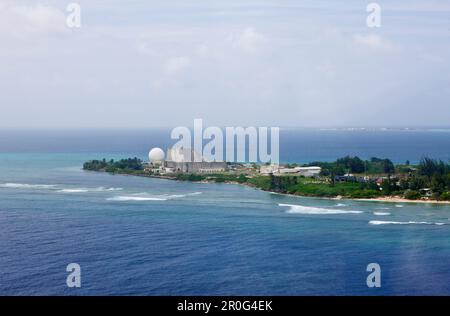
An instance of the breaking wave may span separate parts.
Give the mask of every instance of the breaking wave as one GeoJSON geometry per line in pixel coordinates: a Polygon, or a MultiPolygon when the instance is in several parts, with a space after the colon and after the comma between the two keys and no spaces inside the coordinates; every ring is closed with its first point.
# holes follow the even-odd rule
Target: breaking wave
{"type": "Polygon", "coordinates": [[[189,196],[193,196],[198,195],[203,193],[201,192],[193,192],[195,193],[178,194],[173,194],[171,195],[167,194],[161,195],[164,197],[168,199],[181,198],[189,196]]]}
{"type": "Polygon", "coordinates": [[[90,190],[86,189],[61,189],[63,190],[59,190],[58,192],[65,193],[80,193],[87,192],[90,190]]]}
{"type": "Polygon", "coordinates": [[[32,184],[14,183],[3,183],[5,184],[0,184],[0,187],[4,188],[8,188],[27,189],[50,189],[56,187],[56,185],[52,185],[36,184],[32,184]]]}
{"type": "Polygon", "coordinates": [[[280,206],[285,207],[289,207],[289,208],[286,212],[286,213],[293,214],[310,214],[317,215],[338,214],[358,214],[363,213],[362,211],[340,210],[333,209],[329,209],[314,207],[286,204],[277,204],[280,206]]]}
{"type": "Polygon", "coordinates": [[[390,225],[388,224],[397,225],[408,225],[412,224],[423,225],[445,225],[445,223],[438,222],[434,223],[430,222],[425,222],[409,221],[405,222],[391,221],[379,221],[373,220],[368,222],[370,223],[368,224],[375,225],[390,225]]]}
{"type": "Polygon", "coordinates": [[[202,192],[193,192],[195,193],[178,194],[168,195],[170,194],[156,195],[150,195],[147,193],[141,193],[129,195],[116,196],[111,198],[106,199],[112,201],[165,201],[167,200],[180,198],[202,194],[202,192]]]}
{"type": "Polygon", "coordinates": [[[59,190],[58,191],[58,192],[63,193],[76,193],[95,192],[102,192],[119,191],[124,189],[122,188],[116,188],[112,187],[108,188],[104,187],[99,187],[95,188],[67,188],[59,190]]]}
{"type": "Polygon", "coordinates": [[[163,201],[167,200],[166,198],[154,197],[133,196],[117,196],[115,197],[109,198],[106,200],[113,201],[163,201]]]}
{"type": "Polygon", "coordinates": [[[396,206],[395,204],[395,207],[400,208],[404,207],[404,205],[397,204],[396,206]]]}
{"type": "Polygon", "coordinates": [[[379,216],[387,216],[392,214],[388,212],[387,212],[373,212],[374,215],[379,216]]]}
{"type": "Polygon", "coordinates": [[[343,207],[347,206],[347,204],[339,203],[334,206],[339,207],[343,207]]]}
{"type": "Polygon", "coordinates": [[[124,188],[105,187],[85,188],[76,188],[64,187],[63,185],[51,184],[38,184],[16,183],[4,183],[0,184],[0,188],[23,189],[30,189],[45,190],[43,189],[52,190],[57,190],[57,192],[66,193],[71,193],[92,192],[97,192],[118,191],[124,188]]]}

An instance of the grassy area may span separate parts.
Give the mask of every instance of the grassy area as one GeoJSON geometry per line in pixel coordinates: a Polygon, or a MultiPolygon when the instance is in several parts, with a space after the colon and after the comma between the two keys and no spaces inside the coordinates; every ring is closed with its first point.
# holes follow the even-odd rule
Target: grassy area
{"type": "Polygon", "coordinates": [[[344,183],[337,183],[333,185],[328,183],[301,183],[289,188],[288,193],[311,196],[327,197],[331,197],[342,196],[356,198],[368,198],[375,197],[380,195],[379,191],[364,189],[362,189],[360,183],[355,183],[348,182],[344,183]]]}
{"type": "Polygon", "coordinates": [[[269,191],[270,189],[270,178],[267,176],[257,176],[247,180],[247,183],[255,187],[259,188],[263,190],[269,191]]]}
{"type": "Polygon", "coordinates": [[[369,198],[376,197],[381,195],[380,191],[365,189],[362,188],[360,183],[350,182],[344,182],[332,184],[327,182],[314,181],[310,179],[301,177],[296,177],[295,181],[290,177],[276,177],[279,179],[286,179],[291,178],[290,182],[281,180],[278,189],[273,187],[270,177],[266,176],[259,176],[248,180],[249,183],[264,190],[297,195],[325,197],[334,197],[339,196],[357,198],[369,198]]]}

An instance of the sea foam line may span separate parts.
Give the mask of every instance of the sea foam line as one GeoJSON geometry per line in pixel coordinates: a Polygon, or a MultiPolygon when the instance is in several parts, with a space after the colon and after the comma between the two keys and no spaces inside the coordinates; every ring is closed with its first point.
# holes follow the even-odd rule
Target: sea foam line
{"type": "Polygon", "coordinates": [[[94,188],[65,188],[57,191],[57,192],[64,193],[76,193],[95,192],[102,192],[119,191],[123,190],[123,188],[105,187],[98,187],[94,188]]]}
{"type": "Polygon", "coordinates": [[[133,196],[117,196],[115,197],[109,198],[106,200],[113,201],[164,201],[168,200],[166,198],[152,197],[133,196]]]}
{"type": "Polygon", "coordinates": [[[57,190],[57,192],[66,193],[70,193],[93,192],[97,192],[118,191],[123,190],[123,188],[107,187],[102,187],[104,186],[92,188],[76,188],[64,187],[64,185],[50,184],[39,184],[17,183],[4,183],[0,184],[0,188],[21,189],[36,189],[41,190],[45,189],[52,190],[57,190]]]}
{"type": "Polygon", "coordinates": [[[409,221],[405,222],[393,221],[381,221],[373,220],[368,222],[370,223],[368,224],[375,225],[409,225],[413,224],[420,225],[445,225],[445,223],[437,222],[436,223],[428,222],[409,221]]]}
{"type": "Polygon", "coordinates": [[[284,204],[277,204],[280,206],[285,207],[289,207],[289,208],[286,212],[286,213],[293,214],[308,214],[317,215],[338,214],[358,214],[363,213],[362,211],[340,210],[333,209],[329,209],[314,207],[304,206],[300,205],[284,204]]]}
{"type": "Polygon", "coordinates": [[[89,190],[87,189],[60,189],[62,190],[58,190],[57,192],[64,193],[78,193],[89,192],[89,190]]]}
{"type": "Polygon", "coordinates": [[[49,189],[54,188],[57,186],[52,184],[51,185],[43,184],[37,184],[17,183],[2,183],[4,184],[0,184],[0,187],[5,188],[27,189],[49,189]]]}
{"type": "Polygon", "coordinates": [[[164,201],[172,199],[182,198],[188,196],[192,196],[202,194],[202,192],[193,192],[195,193],[178,194],[168,195],[170,194],[156,195],[150,195],[147,193],[141,193],[129,195],[124,195],[107,198],[107,200],[112,201],[164,201]]]}
{"type": "Polygon", "coordinates": [[[372,213],[377,216],[387,216],[392,214],[388,212],[378,212],[376,211],[372,213]]]}

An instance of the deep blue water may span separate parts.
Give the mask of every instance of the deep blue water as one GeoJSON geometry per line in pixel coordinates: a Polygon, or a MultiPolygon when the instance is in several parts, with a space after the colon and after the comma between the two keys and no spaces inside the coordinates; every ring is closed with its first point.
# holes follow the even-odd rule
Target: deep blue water
{"type": "MultiPolygon", "coordinates": [[[[280,162],[291,162],[333,161],[337,158],[349,155],[357,155],[367,160],[372,157],[389,158],[398,163],[404,163],[407,159],[412,163],[418,162],[423,156],[428,156],[446,161],[450,160],[450,129],[389,130],[376,129],[363,131],[358,130],[289,129],[284,127],[280,132],[280,162]]],[[[167,148],[177,142],[170,139],[170,129],[143,129],[141,130],[0,130],[0,152],[13,153],[94,153],[119,154],[123,156],[136,155],[142,157],[146,156],[150,148],[155,147],[167,148]]]]}
{"type": "MultiPolygon", "coordinates": [[[[134,132],[126,132],[120,137],[117,131],[87,134],[50,134],[49,138],[36,134],[32,136],[6,134],[0,141],[0,210],[0,294],[62,295],[99,294],[184,295],[197,294],[270,295],[365,294],[369,295],[450,294],[450,206],[325,200],[276,195],[237,185],[192,183],[85,172],[81,170],[82,163],[90,158],[143,156],[149,147],[164,145],[164,136],[155,141],[150,135],[134,132]],[[66,265],[73,262],[81,265],[82,288],[72,290],[66,286],[66,265]],[[381,265],[382,287],[375,289],[366,287],[366,265],[373,262],[381,265]]],[[[382,137],[371,146],[363,146],[365,136],[355,132],[348,140],[343,134],[334,137],[341,140],[337,145],[328,138],[319,137],[333,132],[317,132],[315,143],[309,140],[314,131],[307,131],[312,134],[282,140],[282,144],[310,144],[302,155],[296,145],[282,147],[282,155],[301,160],[324,157],[334,159],[346,150],[370,157],[379,148],[385,156],[412,161],[424,154],[447,159],[450,148],[447,139],[437,131],[411,138],[409,147],[393,141],[406,138],[398,135],[386,137],[386,148],[382,148],[382,137]],[[414,139],[422,139],[420,150],[412,144],[414,139]]]]}

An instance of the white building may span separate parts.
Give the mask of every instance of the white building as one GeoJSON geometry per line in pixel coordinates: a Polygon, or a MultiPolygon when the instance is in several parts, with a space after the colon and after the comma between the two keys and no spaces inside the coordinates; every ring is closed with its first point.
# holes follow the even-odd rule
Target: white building
{"type": "Polygon", "coordinates": [[[260,168],[260,174],[265,174],[265,175],[278,173],[279,167],[279,165],[273,164],[269,165],[261,165],[260,168]]]}
{"type": "Polygon", "coordinates": [[[317,176],[319,175],[321,171],[321,167],[316,166],[313,166],[309,167],[296,167],[296,170],[297,168],[299,174],[306,177],[312,177],[317,176]]]}
{"type": "Polygon", "coordinates": [[[316,166],[306,167],[293,167],[295,168],[281,167],[279,165],[264,165],[260,167],[260,173],[263,174],[291,174],[303,176],[308,177],[312,177],[317,176],[319,175],[321,171],[321,167],[316,166]]]}
{"type": "Polygon", "coordinates": [[[219,173],[227,170],[227,165],[225,162],[207,161],[203,160],[201,155],[197,154],[194,150],[181,148],[169,149],[166,158],[163,150],[159,148],[153,148],[149,153],[149,162],[145,169],[154,173],[160,174],[181,172],[186,173],[219,173]]]}

